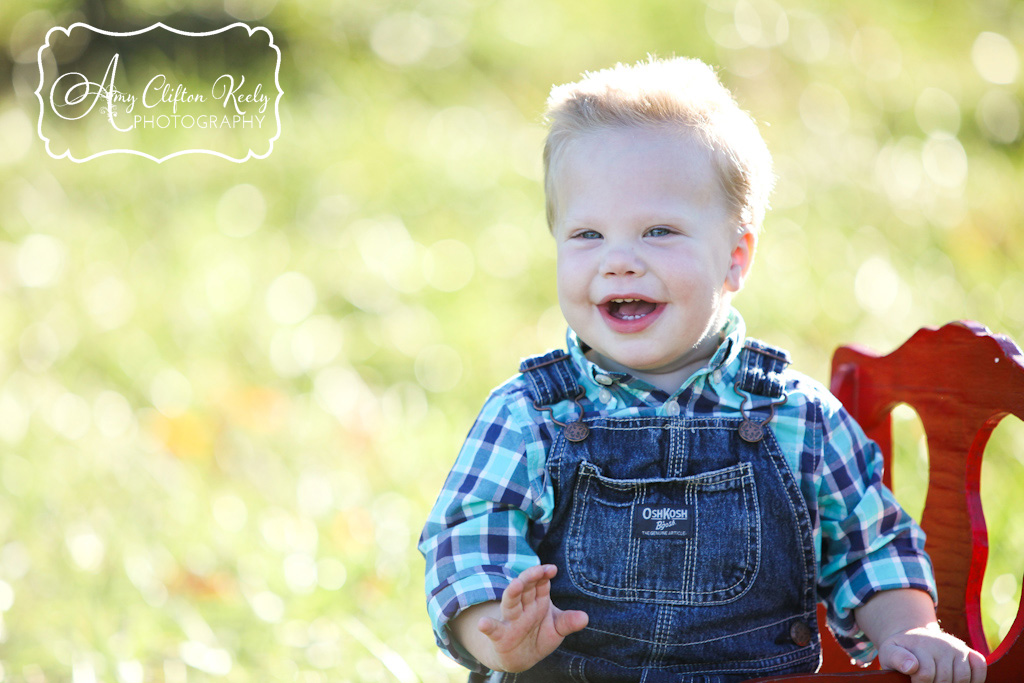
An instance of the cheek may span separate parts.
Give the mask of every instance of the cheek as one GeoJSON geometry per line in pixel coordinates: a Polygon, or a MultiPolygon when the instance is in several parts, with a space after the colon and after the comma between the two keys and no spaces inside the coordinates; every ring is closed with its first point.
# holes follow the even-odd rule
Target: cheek
{"type": "Polygon", "coordinates": [[[721,286],[721,281],[715,282],[718,277],[718,272],[714,273],[707,263],[691,263],[681,266],[677,263],[674,268],[666,271],[662,279],[664,286],[680,299],[694,301],[705,299],[712,295],[721,286]]]}
{"type": "Polygon", "coordinates": [[[559,264],[558,270],[556,276],[557,299],[559,304],[564,312],[572,299],[573,287],[568,272],[559,264]]]}
{"type": "Polygon", "coordinates": [[[556,275],[559,298],[577,298],[586,292],[589,281],[579,255],[559,253],[556,268],[556,275]]]}

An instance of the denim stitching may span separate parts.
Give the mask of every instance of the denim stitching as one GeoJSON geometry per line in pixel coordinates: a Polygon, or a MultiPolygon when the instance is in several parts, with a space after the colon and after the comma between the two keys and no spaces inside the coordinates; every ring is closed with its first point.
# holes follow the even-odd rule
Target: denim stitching
{"type": "MultiPolygon", "coordinates": [[[[627,577],[633,577],[635,585],[639,569],[640,555],[641,548],[639,539],[631,538],[629,542],[629,556],[627,577]]],[[[641,500],[646,499],[647,487],[642,483],[635,488],[633,499],[631,503],[631,509],[641,500]]]]}
{"type": "MultiPolygon", "coordinates": [[[[746,462],[718,471],[672,480],[659,480],[655,482],[640,480],[615,480],[602,477],[600,468],[584,460],[578,469],[570,522],[570,540],[575,562],[570,562],[569,571],[574,585],[585,594],[623,601],[643,601],[642,595],[675,594],[679,598],[653,597],[656,602],[680,605],[723,604],[737,600],[749,591],[759,570],[761,553],[760,518],[752,465],[746,462]],[[700,533],[698,493],[738,481],[738,486],[720,489],[738,494],[742,499],[742,507],[753,520],[745,525],[745,541],[744,568],[741,575],[733,585],[707,591],[667,589],[608,585],[592,579],[585,574],[581,566],[583,541],[581,530],[585,528],[594,502],[615,507],[626,507],[602,499],[590,491],[597,485],[624,492],[633,491],[633,504],[646,493],[648,483],[677,483],[684,486],[684,499],[696,509],[694,542],[684,545],[684,565],[682,572],[685,586],[693,586],[696,581],[696,548],[700,533]],[[738,590],[737,594],[716,598],[712,598],[738,590]],[[702,600],[705,595],[713,599],[702,600]]],[[[637,577],[639,563],[639,541],[631,539],[628,545],[626,579],[637,577]]]]}
{"type": "MultiPolygon", "coordinates": [[[[716,641],[729,639],[763,630],[770,630],[771,628],[790,623],[795,618],[807,618],[811,613],[800,615],[790,615],[782,619],[757,626],[759,627],[729,633],[718,638],[710,638],[701,640],[669,642],[664,643],[671,647],[681,647],[699,645],[716,642],[716,641]]],[[[624,639],[647,644],[654,644],[654,641],[629,635],[627,634],[604,630],[596,627],[588,627],[588,629],[593,630],[597,632],[620,637],[624,639]]]]}

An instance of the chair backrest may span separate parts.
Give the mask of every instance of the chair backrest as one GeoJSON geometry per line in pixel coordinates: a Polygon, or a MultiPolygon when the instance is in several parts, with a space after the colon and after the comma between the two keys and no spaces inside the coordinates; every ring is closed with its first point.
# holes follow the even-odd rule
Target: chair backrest
{"type": "MultiPolygon", "coordinates": [[[[927,549],[933,560],[939,595],[938,616],[943,627],[989,657],[989,683],[1020,682],[1024,666],[1024,598],[1009,633],[994,652],[989,652],[981,621],[981,588],[988,555],[988,539],[980,496],[981,464],[986,443],[998,421],[1010,414],[1024,420],[1024,354],[1014,342],[975,322],[956,322],[938,329],[922,328],[893,353],[883,356],[858,346],[841,346],[833,356],[831,390],[885,454],[887,481],[891,475],[891,410],[905,402],[919,414],[926,435],[929,454],[929,483],[921,523],[927,535],[927,549]]],[[[845,654],[827,633],[823,633],[824,660],[821,674],[798,678],[803,683],[849,680],[827,674],[854,670],[845,654]]],[[[873,682],[909,680],[900,674],[878,672],[861,674],[873,682]]],[[[765,680],[784,681],[787,677],[765,680]]]]}

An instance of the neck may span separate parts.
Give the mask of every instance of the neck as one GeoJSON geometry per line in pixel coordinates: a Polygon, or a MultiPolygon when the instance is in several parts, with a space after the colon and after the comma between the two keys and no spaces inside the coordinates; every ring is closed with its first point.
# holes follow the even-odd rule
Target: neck
{"type": "Polygon", "coordinates": [[[670,394],[674,394],[689,379],[710,360],[722,342],[722,332],[704,339],[688,354],[675,365],[663,369],[647,370],[631,368],[623,365],[592,350],[586,354],[588,358],[606,370],[614,372],[624,372],[670,394]]]}

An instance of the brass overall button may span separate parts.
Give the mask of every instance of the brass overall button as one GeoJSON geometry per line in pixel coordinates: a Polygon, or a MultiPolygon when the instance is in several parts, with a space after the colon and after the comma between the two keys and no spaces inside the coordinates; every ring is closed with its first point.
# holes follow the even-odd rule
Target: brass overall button
{"type": "Polygon", "coordinates": [[[584,441],[589,435],[590,429],[585,423],[578,421],[574,421],[565,425],[564,432],[565,438],[571,442],[576,443],[584,441]]]}
{"type": "Polygon", "coordinates": [[[812,633],[810,628],[806,622],[800,620],[793,623],[790,628],[790,638],[795,645],[802,647],[807,646],[812,641],[812,633]]]}

